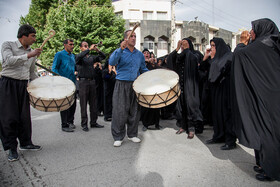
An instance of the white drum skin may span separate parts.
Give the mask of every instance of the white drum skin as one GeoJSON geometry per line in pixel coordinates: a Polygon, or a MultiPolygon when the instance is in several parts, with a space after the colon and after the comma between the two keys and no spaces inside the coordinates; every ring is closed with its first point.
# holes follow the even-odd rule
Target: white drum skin
{"type": "Polygon", "coordinates": [[[153,70],[146,72],[142,74],[135,80],[133,84],[133,88],[137,96],[137,100],[140,105],[149,108],[160,108],[168,105],[171,104],[177,100],[180,94],[179,77],[177,73],[171,70],[163,69],[155,69],[157,70],[153,70]]]}
{"type": "Polygon", "coordinates": [[[28,84],[27,90],[29,94],[30,103],[35,109],[46,112],[55,112],[62,111],[67,109],[74,103],[75,97],[75,89],[76,91],[75,85],[71,80],[64,77],[58,76],[44,76],[36,79],[32,81],[28,84]]]}

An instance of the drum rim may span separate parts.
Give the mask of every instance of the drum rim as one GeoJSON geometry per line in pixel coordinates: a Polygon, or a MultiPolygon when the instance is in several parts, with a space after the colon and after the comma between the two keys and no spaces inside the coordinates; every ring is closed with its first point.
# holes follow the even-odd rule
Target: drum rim
{"type": "Polygon", "coordinates": [[[133,85],[133,90],[134,90],[136,94],[149,95],[160,94],[165,92],[169,90],[170,89],[171,89],[175,86],[176,86],[179,81],[179,76],[175,71],[168,69],[156,69],[148,71],[138,76],[135,81],[134,80],[132,87],[133,85]],[[141,76],[145,75],[143,74],[148,75],[146,74],[145,73],[153,72],[154,71],[163,71],[168,72],[166,71],[172,72],[173,75],[175,75],[174,78],[176,77],[177,81],[175,84],[171,85],[170,85],[169,89],[166,89],[165,91],[153,93],[147,93],[147,92],[145,93],[141,92],[138,90],[136,90],[136,85],[134,84],[138,83],[137,80],[138,82],[140,78],[142,78],[141,76]]]}
{"type": "MultiPolygon", "coordinates": [[[[60,100],[66,98],[64,97],[69,97],[73,95],[74,92],[75,94],[76,88],[76,87],[74,83],[69,79],[65,77],[61,76],[52,76],[48,75],[43,77],[57,77],[62,78],[68,80],[72,83],[74,89],[72,90],[70,94],[68,94],[63,97],[56,97],[58,98],[51,97],[47,98],[43,97],[40,97],[33,95],[32,94],[30,90],[30,89],[29,85],[32,84],[32,81],[30,82],[27,87],[27,91],[29,95],[29,96],[39,99],[39,98],[43,100],[54,100],[52,99],[60,100]]],[[[37,78],[33,80],[34,81],[37,79],[42,78],[40,77],[37,78]]]]}

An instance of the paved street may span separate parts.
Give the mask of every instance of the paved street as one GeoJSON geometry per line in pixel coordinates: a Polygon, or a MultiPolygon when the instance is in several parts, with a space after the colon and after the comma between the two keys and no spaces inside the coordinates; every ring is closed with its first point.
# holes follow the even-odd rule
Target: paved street
{"type": "Polygon", "coordinates": [[[142,123],[139,127],[139,136],[143,141],[139,144],[128,141],[126,138],[122,146],[118,148],[113,147],[113,141],[110,129],[110,122],[103,122],[103,117],[99,117],[98,123],[106,126],[102,129],[92,129],[88,132],[81,131],[80,122],[80,114],[79,103],[77,103],[75,123],[77,127],[75,133],[70,133],[62,132],[60,126],[60,118],[59,113],[45,113],[32,109],[33,133],[33,143],[43,146],[42,150],[37,152],[19,151],[20,156],[20,160],[12,163],[8,162],[7,157],[8,152],[4,152],[2,146],[0,149],[0,186],[95,186],[103,186],[114,187],[123,186],[127,187],[136,186],[160,186],[170,187],[203,186],[250,186],[254,187],[259,186],[280,186],[280,182],[260,182],[255,179],[255,172],[253,172],[254,161],[253,150],[248,149],[238,145],[236,150],[222,151],[218,148],[223,144],[207,145],[203,142],[211,137],[213,132],[211,127],[206,127],[205,132],[201,135],[195,136],[194,140],[188,140],[186,134],[176,135],[175,133],[178,128],[175,125],[175,120],[166,120],[159,122],[164,128],[161,130],[149,130],[145,132],[142,131],[142,123]]]}

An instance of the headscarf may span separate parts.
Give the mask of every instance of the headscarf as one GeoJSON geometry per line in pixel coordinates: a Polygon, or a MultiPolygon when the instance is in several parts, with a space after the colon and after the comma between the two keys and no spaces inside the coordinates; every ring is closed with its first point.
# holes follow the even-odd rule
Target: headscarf
{"type": "Polygon", "coordinates": [[[181,40],[187,40],[189,45],[189,49],[192,50],[190,51],[194,53],[194,49],[192,41],[188,38],[184,38],[181,40]]]}
{"type": "Polygon", "coordinates": [[[223,72],[226,66],[232,59],[232,54],[229,47],[228,46],[224,41],[222,38],[220,38],[214,37],[211,41],[210,39],[210,43],[213,42],[215,43],[216,53],[214,57],[211,61],[211,64],[209,72],[209,81],[211,82],[215,82],[220,79],[223,72]]]}
{"type": "Polygon", "coordinates": [[[254,32],[256,35],[256,39],[262,37],[268,36],[270,35],[279,34],[279,32],[278,28],[274,22],[267,18],[262,18],[264,19],[259,19],[251,22],[252,24],[252,28],[254,32]]]}
{"type": "Polygon", "coordinates": [[[230,49],[223,39],[221,38],[214,37],[214,38],[210,40],[210,43],[213,42],[215,43],[216,51],[216,53],[214,59],[218,59],[221,58],[225,54],[231,51],[230,50],[230,49]]]}

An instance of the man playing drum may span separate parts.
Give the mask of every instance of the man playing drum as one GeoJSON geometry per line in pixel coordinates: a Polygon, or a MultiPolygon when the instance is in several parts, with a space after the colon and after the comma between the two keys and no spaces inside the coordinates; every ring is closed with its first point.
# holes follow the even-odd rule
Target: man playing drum
{"type": "Polygon", "coordinates": [[[0,81],[0,135],[4,150],[9,150],[8,159],[10,161],[15,161],[19,159],[19,156],[17,152],[18,138],[20,145],[19,150],[40,150],[42,146],[35,145],[32,143],[31,136],[32,132],[29,99],[27,89],[28,80],[37,78],[38,76],[35,72],[35,65],[36,57],[40,55],[42,50],[40,48],[33,50],[29,47],[36,41],[36,31],[31,25],[23,25],[18,29],[17,41],[11,42],[4,42],[2,46],[2,69],[0,81]]]}
{"type": "Polygon", "coordinates": [[[132,87],[133,82],[139,74],[148,71],[145,65],[145,61],[144,56],[141,51],[140,51],[135,48],[136,39],[136,35],[132,30],[127,30],[124,34],[124,40],[121,44],[120,48],[115,50],[110,57],[109,62],[110,66],[116,66],[117,75],[116,76],[116,81],[113,96],[113,105],[112,120],[111,129],[114,140],[114,146],[117,147],[121,146],[126,133],[126,129],[125,125],[127,122],[127,131],[128,139],[136,143],[142,142],[137,136],[138,134],[138,124],[140,116],[139,106],[136,100],[136,95],[132,87]]]}

